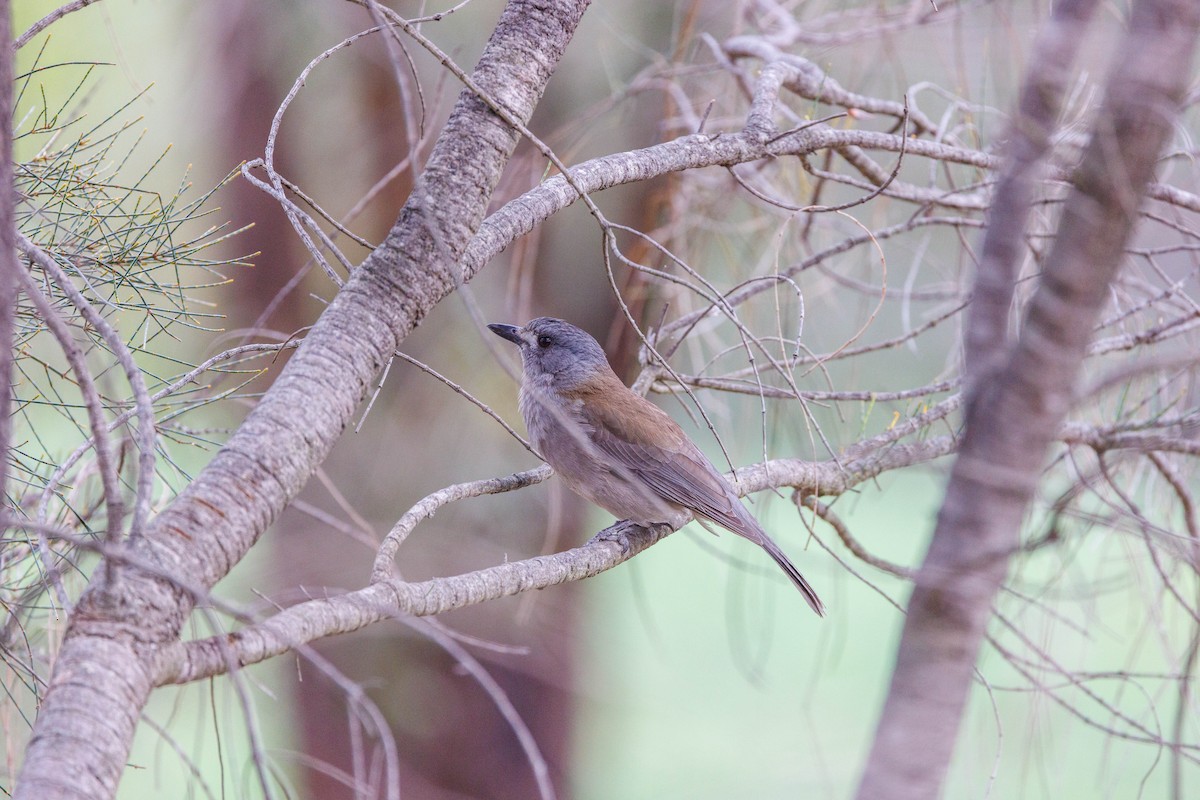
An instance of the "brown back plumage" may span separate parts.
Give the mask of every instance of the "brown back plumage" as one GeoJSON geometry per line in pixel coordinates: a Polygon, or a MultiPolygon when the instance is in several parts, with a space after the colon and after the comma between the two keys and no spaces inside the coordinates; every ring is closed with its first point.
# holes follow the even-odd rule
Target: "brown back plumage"
{"type": "Polygon", "coordinates": [[[742,504],[732,486],[666,412],[624,386],[610,369],[604,371],[593,381],[566,396],[570,399],[582,399],[582,414],[592,433],[591,440],[594,447],[621,469],[641,480],[656,495],[763,547],[799,589],[812,609],[819,615],[824,616],[824,605],[810,584],[742,504]],[[602,394],[606,402],[595,401],[602,394]]]}

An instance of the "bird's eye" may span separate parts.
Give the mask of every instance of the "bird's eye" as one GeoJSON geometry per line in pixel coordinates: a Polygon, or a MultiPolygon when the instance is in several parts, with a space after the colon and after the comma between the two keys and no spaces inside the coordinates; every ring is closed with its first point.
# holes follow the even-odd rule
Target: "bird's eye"
{"type": "Polygon", "coordinates": [[[538,337],[538,345],[543,348],[548,348],[552,343],[552,338],[548,335],[542,335],[538,337]]]}

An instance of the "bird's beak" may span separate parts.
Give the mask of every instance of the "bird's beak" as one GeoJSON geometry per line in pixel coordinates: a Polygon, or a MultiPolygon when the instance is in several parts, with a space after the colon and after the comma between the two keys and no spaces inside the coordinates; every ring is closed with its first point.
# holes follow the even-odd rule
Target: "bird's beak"
{"type": "Polygon", "coordinates": [[[497,335],[518,345],[522,345],[524,341],[521,336],[519,327],[508,324],[503,324],[496,323],[487,325],[488,329],[497,335]]]}

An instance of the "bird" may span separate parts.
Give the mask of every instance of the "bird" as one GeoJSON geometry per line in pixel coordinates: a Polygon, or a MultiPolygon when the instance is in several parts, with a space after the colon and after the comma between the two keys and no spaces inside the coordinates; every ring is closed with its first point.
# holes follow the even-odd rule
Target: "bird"
{"type": "Polygon", "coordinates": [[[493,333],[519,346],[523,372],[518,405],[534,448],[574,492],[618,517],[645,528],[666,523],[676,530],[693,516],[710,521],[761,546],[798,588],[813,611],[822,617],[826,608],[810,584],[743,505],[732,486],[667,413],[627,387],[613,371],[599,342],[583,330],[558,318],[538,317],[520,327],[496,322],[487,326],[493,333]]]}

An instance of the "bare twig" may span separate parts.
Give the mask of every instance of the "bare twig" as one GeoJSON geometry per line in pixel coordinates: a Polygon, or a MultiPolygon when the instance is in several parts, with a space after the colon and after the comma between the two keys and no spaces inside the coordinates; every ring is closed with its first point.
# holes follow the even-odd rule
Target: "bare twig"
{"type": "Polygon", "coordinates": [[[74,285],[69,277],[53,258],[22,235],[17,233],[17,245],[56,285],[70,300],[82,317],[101,335],[121,366],[132,390],[134,408],[138,423],[132,434],[139,450],[137,487],[134,503],[134,511],[130,529],[130,536],[140,536],[149,518],[155,477],[156,431],[152,402],[141,371],[127,346],[112,326],[93,306],[74,285]]]}
{"type": "MultiPolygon", "coordinates": [[[[59,7],[36,22],[15,40],[13,49],[18,50],[30,41],[36,35],[63,17],[69,14],[84,8],[99,0],[74,0],[59,7]]],[[[6,41],[11,37],[11,30],[9,25],[5,25],[6,41]]]]}
{"type": "MultiPolygon", "coordinates": [[[[108,426],[105,420],[100,396],[83,354],[75,342],[71,330],[40,290],[37,284],[28,273],[21,273],[23,289],[56,339],[75,376],[82,401],[86,409],[93,440],[95,444],[97,465],[100,473],[106,509],[106,541],[112,545],[120,539],[124,523],[125,509],[114,451],[108,435],[108,426]]],[[[50,560],[47,547],[43,545],[43,557],[49,581],[57,589],[60,604],[69,611],[70,605],[60,582],[56,577],[57,569],[50,560]]],[[[38,510],[38,521],[46,521],[47,498],[45,494],[38,510]]],[[[114,576],[110,570],[108,578],[111,582],[114,576]]]]}
{"type": "MultiPolygon", "coordinates": [[[[6,48],[0,55],[0,120],[5,121],[0,127],[0,502],[7,502],[9,449],[12,442],[13,348],[14,324],[17,301],[17,289],[23,272],[16,256],[15,239],[17,226],[13,180],[13,146],[12,131],[14,76],[13,61],[16,48],[6,48]]],[[[7,43],[11,38],[11,2],[3,0],[0,4],[0,42],[7,43]]],[[[0,539],[7,533],[0,527],[0,539]]]]}

